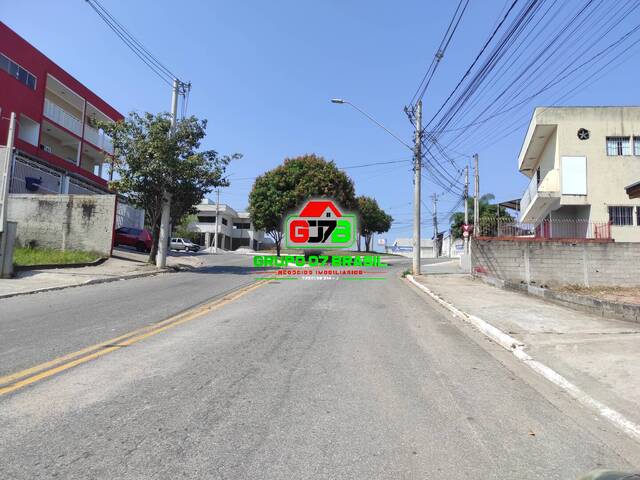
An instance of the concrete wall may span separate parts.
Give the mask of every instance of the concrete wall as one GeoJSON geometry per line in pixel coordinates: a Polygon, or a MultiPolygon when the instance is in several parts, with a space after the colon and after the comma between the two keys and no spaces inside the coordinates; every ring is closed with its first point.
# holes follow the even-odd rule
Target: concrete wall
{"type": "Polygon", "coordinates": [[[488,275],[502,280],[544,286],[576,285],[593,286],[640,286],[640,276],[637,269],[640,264],[640,243],[575,243],[556,241],[529,241],[473,240],[471,250],[472,271],[479,275],[488,275]]]}
{"type": "Polygon", "coordinates": [[[51,195],[29,194],[11,194],[8,203],[8,219],[17,222],[17,244],[24,246],[33,243],[37,246],[57,249],[94,251],[108,256],[111,250],[115,209],[115,195],[51,195]]]}

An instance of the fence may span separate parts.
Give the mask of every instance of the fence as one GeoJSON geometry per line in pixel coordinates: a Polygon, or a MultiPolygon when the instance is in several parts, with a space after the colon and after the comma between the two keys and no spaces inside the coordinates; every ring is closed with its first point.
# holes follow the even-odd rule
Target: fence
{"type": "Polygon", "coordinates": [[[124,201],[118,198],[117,206],[115,228],[128,227],[141,229],[144,228],[145,211],[128,204],[124,201]]]}
{"type": "Polygon", "coordinates": [[[609,221],[603,222],[597,222],[580,219],[547,219],[538,224],[516,222],[513,218],[481,218],[478,228],[478,236],[487,238],[516,239],[564,239],[587,240],[611,240],[611,225],[609,221]]]}
{"type": "Polygon", "coordinates": [[[62,175],[58,172],[17,156],[14,163],[14,170],[11,182],[10,193],[19,193],[30,194],[32,193],[57,194],[61,192],[62,175]]]}

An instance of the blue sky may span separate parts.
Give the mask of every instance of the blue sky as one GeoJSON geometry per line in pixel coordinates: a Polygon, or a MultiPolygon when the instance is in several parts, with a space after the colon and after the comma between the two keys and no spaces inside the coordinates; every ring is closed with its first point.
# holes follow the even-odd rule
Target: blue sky
{"type": "MultiPolygon", "coordinates": [[[[403,112],[433,56],[458,1],[291,0],[228,2],[218,1],[102,0],[102,4],[178,76],[193,83],[188,113],[208,119],[208,135],[203,146],[224,153],[241,152],[245,157],[230,167],[232,186],[222,191],[221,200],[240,210],[245,207],[252,180],[247,180],[281,163],[283,158],[313,152],[333,160],[340,166],[410,159],[411,152],[346,105],[332,105],[328,99],[341,96],[363,108],[408,142],[412,142],[412,128],[403,112]]],[[[167,111],[170,103],[170,89],[139,61],[107,28],[83,0],[12,2],[0,0],[0,19],[120,111],[167,111]]],[[[426,119],[439,107],[487,38],[504,6],[505,0],[473,0],[424,99],[426,119]]],[[[412,174],[408,163],[346,170],[355,182],[357,193],[373,196],[398,221],[387,237],[411,236],[412,174]]],[[[528,182],[517,170],[517,157],[526,127],[495,143],[460,142],[462,153],[479,153],[481,164],[481,192],[493,192],[501,201],[519,197],[528,182]]],[[[591,105],[640,104],[640,94],[636,76],[637,50],[628,53],[626,63],[602,76],[598,81],[577,90],[564,104],[591,105]]],[[[550,103],[554,96],[542,97],[490,123],[487,131],[499,130],[520,117],[526,121],[536,104],[550,103]]],[[[442,195],[438,210],[445,212],[458,201],[453,195],[442,195]]],[[[443,189],[423,181],[423,197],[430,205],[429,195],[443,189]]],[[[426,236],[431,234],[429,210],[423,209],[426,236]]]]}

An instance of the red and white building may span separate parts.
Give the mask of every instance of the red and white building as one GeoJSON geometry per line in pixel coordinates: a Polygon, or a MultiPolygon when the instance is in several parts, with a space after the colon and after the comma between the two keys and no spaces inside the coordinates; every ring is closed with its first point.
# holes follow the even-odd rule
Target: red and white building
{"type": "Polygon", "coordinates": [[[117,121],[123,118],[121,114],[12,30],[0,21],[0,144],[6,144],[9,114],[16,112],[18,122],[15,143],[15,152],[11,173],[10,193],[77,194],[108,193],[107,181],[113,148],[110,138],[94,126],[97,121],[117,121]]]}

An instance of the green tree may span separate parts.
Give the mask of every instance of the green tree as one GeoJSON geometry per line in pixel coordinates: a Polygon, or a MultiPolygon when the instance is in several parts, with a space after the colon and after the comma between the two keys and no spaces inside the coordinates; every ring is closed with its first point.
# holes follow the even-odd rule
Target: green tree
{"type": "Polygon", "coordinates": [[[285,215],[299,207],[306,200],[313,197],[331,198],[347,210],[354,210],[357,206],[353,182],[346,174],[338,169],[333,161],[328,161],[323,158],[312,153],[298,157],[285,159],[283,164],[261,175],[255,180],[252,190],[249,195],[249,205],[248,209],[255,228],[264,230],[274,241],[276,245],[277,255],[280,255],[281,243],[283,236],[282,225],[285,215]]]}
{"type": "Polygon", "coordinates": [[[192,116],[179,121],[172,132],[170,115],[164,113],[156,114],[146,113],[142,115],[132,112],[127,119],[116,123],[103,123],[99,125],[114,141],[114,168],[119,178],[111,183],[111,188],[127,196],[130,202],[145,210],[147,224],[150,228],[154,242],[149,257],[149,262],[155,261],[159,236],[161,211],[164,191],[168,192],[172,199],[171,217],[176,223],[186,215],[193,212],[193,208],[212,188],[229,185],[223,177],[226,167],[231,160],[241,158],[239,154],[221,156],[214,150],[200,151],[200,144],[205,135],[207,122],[192,116]]]}
{"type": "Polygon", "coordinates": [[[197,238],[197,233],[189,230],[190,225],[197,222],[197,216],[192,214],[186,214],[181,218],[179,222],[173,223],[174,227],[174,234],[173,236],[187,239],[194,242],[197,238]]]}
{"type": "MultiPolygon", "coordinates": [[[[371,240],[374,233],[380,233],[387,232],[391,227],[393,218],[381,209],[374,198],[363,196],[357,197],[359,217],[359,233],[364,239],[366,252],[369,252],[371,248],[371,240]]],[[[358,244],[358,249],[361,247],[358,244]]]]}
{"type": "MultiPolygon", "coordinates": [[[[495,199],[494,195],[489,193],[481,196],[479,200],[479,216],[480,220],[492,218],[490,219],[496,218],[496,211],[497,205],[490,203],[495,199]]],[[[451,227],[451,233],[453,238],[462,238],[462,226],[464,223],[464,212],[454,212],[450,217],[451,227]]],[[[467,200],[469,224],[474,224],[474,198],[468,198],[467,200]]],[[[499,218],[512,218],[510,216],[504,207],[499,207],[499,218]]]]}

